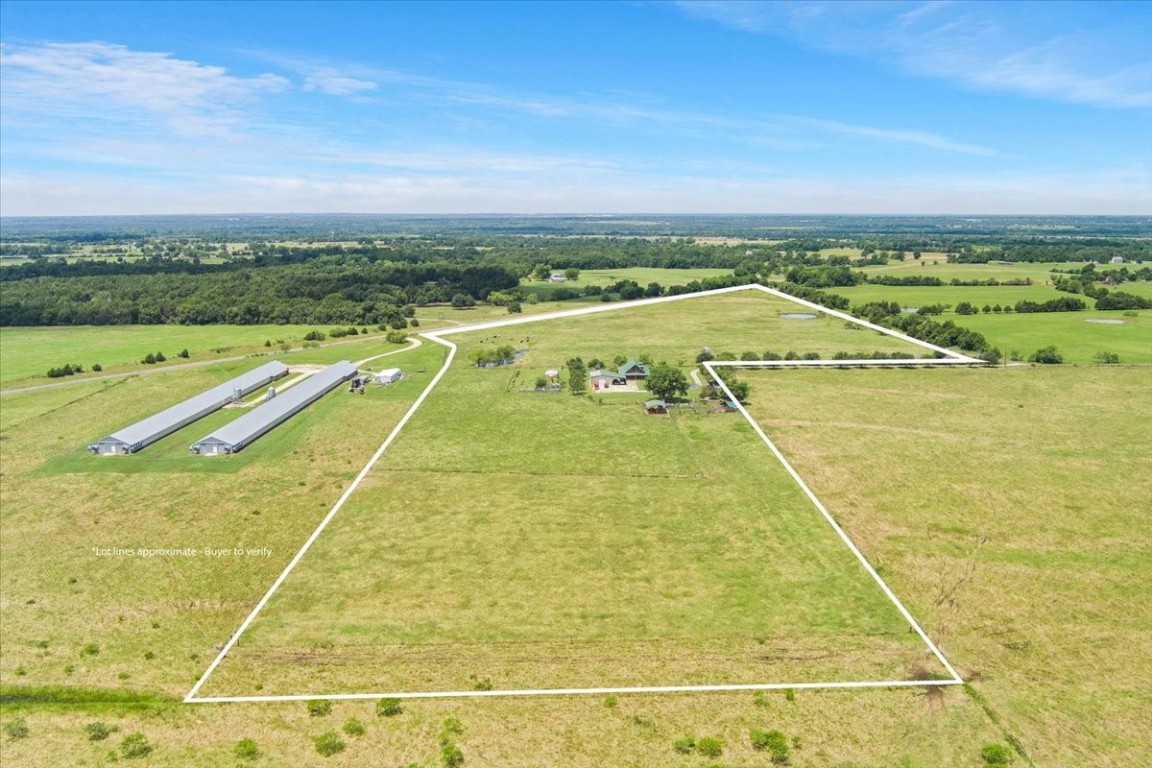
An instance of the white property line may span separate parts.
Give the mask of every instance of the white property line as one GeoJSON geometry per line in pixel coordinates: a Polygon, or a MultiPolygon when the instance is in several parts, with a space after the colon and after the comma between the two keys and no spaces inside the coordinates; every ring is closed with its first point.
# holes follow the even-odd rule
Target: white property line
{"type": "Polygon", "coordinates": [[[316,700],[369,700],[385,698],[419,699],[557,695],[743,691],[797,689],[840,689],[938,686],[962,684],[963,680],[798,474],[715,373],[714,366],[775,367],[809,365],[854,366],[980,364],[984,362],[758,284],[749,284],[699,292],[517,317],[425,332],[418,335],[449,348],[449,352],[441,368],[236,631],[184,699],[184,703],[226,703],[316,700]],[[940,680],[915,680],[667,686],[501,690],[495,691],[453,691],[198,697],[197,693],[330,522],[446,373],[457,352],[457,345],[440,337],[444,335],[473,332],[554,319],[572,317],[694,298],[724,294],[755,289],[942,354],[945,358],[929,359],[830,360],[806,361],[714,361],[703,364],[772,452],[858,559],[952,677],[940,680]]]}

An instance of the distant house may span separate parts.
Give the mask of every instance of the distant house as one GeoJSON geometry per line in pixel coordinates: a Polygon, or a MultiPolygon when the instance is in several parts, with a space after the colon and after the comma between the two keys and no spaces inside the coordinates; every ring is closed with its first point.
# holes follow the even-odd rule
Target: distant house
{"type": "Polygon", "coordinates": [[[562,283],[566,281],[566,277],[564,273],[554,272],[549,276],[548,281],[551,283],[562,283]]]}
{"type": "Polygon", "coordinates": [[[1123,256],[1115,256],[1111,258],[1111,264],[1123,264],[1125,260],[1123,256]]]}
{"type": "Polygon", "coordinates": [[[559,376],[559,371],[556,369],[549,369],[545,371],[545,377],[551,381],[557,380],[559,376]]]}
{"type": "Polygon", "coordinates": [[[389,368],[378,372],[373,378],[373,382],[380,384],[390,384],[402,379],[402,371],[398,368],[389,368]]]}
{"type": "Polygon", "coordinates": [[[650,372],[649,366],[642,363],[636,360],[629,360],[617,370],[619,375],[630,381],[635,380],[646,380],[650,372]]]}
{"type": "Polygon", "coordinates": [[[645,402],[644,407],[647,414],[663,414],[667,413],[667,406],[664,400],[658,399],[653,399],[645,402]]]}

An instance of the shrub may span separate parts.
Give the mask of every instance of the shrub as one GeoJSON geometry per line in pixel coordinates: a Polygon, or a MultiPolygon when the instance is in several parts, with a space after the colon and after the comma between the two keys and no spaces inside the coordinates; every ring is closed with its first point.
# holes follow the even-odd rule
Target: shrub
{"type": "Polygon", "coordinates": [[[1111,352],[1101,351],[1094,356],[1094,358],[1098,363],[1105,364],[1117,364],[1121,361],[1117,353],[1111,352]]]}
{"type": "Polygon", "coordinates": [[[25,738],[29,735],[29,729],[23,717],[18,717],[13,720],[5,724],[3,729],[6,736],[11,740],[17,740],[25,738]]]}
{"type": "Polygon", "coordinates": [[[386,334],[385,339],[388,343],[399,344],[403,344],[407,342],[407,335],[401,331],[394,331],[386,334]]]}
{"type": "Polygon", "coordinates": [[[459,746],[453,743],[447,743],[441,745],[441,757],[445,768],[459,768],[464,762],[464,756],[462,751],[459,746]]]}
{"type": "Polygon", "coordinates": [[[151,353],[148,353],[145,358],[141,362],[144,364],[155,364],[156,360],[155,355],[151,353]]]}
{"type": "Polygon", "coordinates": [[[335,731],[329,731],[314,738],[315,749],[322,756],[329,757],[345,750],[346,744],[335,731]]]}
{"type": "Polygon", "coordinates": [[[1028,358],[1029,362],[1044,364],[1059,364],[1063,362],[1063,357],[1058,351],[1055,346],[1049,346],[1039,349],[1028,358]]]}
{"type": "Polygon", "coordinates": [[[389,698],[378,700],[376,707],[376,712],[378,716],[389,717],[397,716],[403,712],[403,708],[399,699],[389,698]]]}
{"type": "Polygon", "coordinates": [[[420,323],[418,319],[414,318],[412,318],[409,322],[409,326],[414,328],[420,326],[420,323]]]}
{"type": "Polygon", "coordinates": [[[92,365],[92,371],[97,372],[101,372],[103,369],[101,365],[102,364],[97,363],[92,365]]]}
{"type": "Polygon", "coordinates": [[[984,761],[985,765],[1009,765],[1012,759],[1012,754],[1010,749],[1006,745],[994,743],[984,746],[981,751],[981,756],[984,761]]]}
{"type": "Polygon", "coordinates": [[[304,336],[304,341],[323,341],[327,336],[322,332],[317,330],[313,330],[308,333],[304,336]]]}
{"type": "MultiPolygon", "coordinates": [[[[271,347],[272,343],[270,339],[264,342],[264,346],[267,347],[271,347]]],[[[188,350],[184,350],[185,352],[188,350]]],[[[180,356],[184,356],[186,355],[182,355],[180,356]]]]}
{"type": "Polygon", "coordinates": [[[350,718],[343,724],[343,732],[350,736],[362,736],[366,731],[364,724],[359,720],[355,718],[350,718]]]}
{"type": "Polygon", "coordinates": [[[157,352],[155,356],[155,360],[157,363],[166,361],[166,358],[162,352],[157,352]]]}
{"type": "Polygon", "coordinates": [[[689,754],[693,752],[696,746],[695,738],[692,736],[684,736],[672,742],[672,749],[677,752],[683,754],[689,754]]]}
{"type": "Polygon", "coordinates": [[[313,700],[307,702],[307,709],[310,716],[317,717],[326,716],[331,713],[332,703],[330,700],[313,700]]]}
{"type": "Polygon", "coordinates": [[[762,729],[754,728],[750,732],[751,745],[755,750],[768,752],[773,763],[781,765],[789,763],[789,746],[785,735],[777,730],[766,731],[762,729]]]}
{"type": "MultiPolygon", "coordinates": [[[[184,359],[188,359],[190,356],[189,350],[186,347],[179,352],[177,356],[184,359]]],[[[266,340],[264,344],[265,347],[271,347],[271,340],[266,340]]]]}
{"type": "Polygon", "coordinates": [[[718,738],[709,736],[700,738],[696,744],[696,749],[699,754],[706,757],[718,757],[722,755],[723,751],[722,741],[718,738]]]}
{"type": "Polygon", "coordinates": [[[454,716],[444,719],[440,735],[441,743],[446,743],[452,741],[453,737],[463,735],[465,730],[460,720],[454,716]]]}
{"type": "Polygon", "coordinates": [[[92,656],[100,654],[100,648],[98,644],[94,643],[87,643],[81,650],[81,656],[92,656]]]}
{"type": "Polygon", "coordinates": [[[119,747],[120,756],[126,759],[145,757],[154,750],[143,733],[135,732],[126,737],[119,747]]]}
{"type": "Polygon", "coordinates": [[[507,304],[507,312],[510,314],[517,314],[522,313],[522,306],[520,302],[515,301],[507,304]]]}
{"type": "Polygon", "coordinates": [[[116,731],[116,727],[107,725],[98,721],[87,724],[84,729],[89,741],[102,741],[109,737],[112,733],[116,731]]]}
{"type": "Polygon", "coordinates": [[[234,756],[241,759],[255,760],[260,754],[257,744],[254,739],[248,738],[244,738],[235,744],[233,751],[234,756]]]}

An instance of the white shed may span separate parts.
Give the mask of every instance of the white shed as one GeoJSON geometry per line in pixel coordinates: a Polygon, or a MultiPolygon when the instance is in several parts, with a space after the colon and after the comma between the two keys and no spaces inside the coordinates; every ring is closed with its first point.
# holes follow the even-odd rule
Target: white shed
{"type": "Polygon", "coordinates": [[[398,368],[389,368],[376,373],[373,380],[377,383],[382,384],[390,384],[402,379],[402,371],[398,368]]]}

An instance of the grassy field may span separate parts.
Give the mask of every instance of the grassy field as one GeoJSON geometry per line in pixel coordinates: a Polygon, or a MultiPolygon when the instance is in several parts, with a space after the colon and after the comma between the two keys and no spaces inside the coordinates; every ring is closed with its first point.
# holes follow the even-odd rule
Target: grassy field
{"type": "Polygon", "coordinates": [[[163,352],[169,365],[270,352],[264,341],[272,341],[272,350],[277,350],[283,342],[297,348],[303,344],[303,336],[312,330],[329,331],[329,326],[270,325],[266,326],[228,326],[139,325],[135,326],[0,328],[0,380],[5,387],[62,381],[45,377],[48,369],[78,362],[89,372],[92,364],[101,364],[105,374],[141,369],[153,369],[158,366],[142,366],[140,362],[148,353],[163,352]],[[182,349],[188,349],[190,356],[187,360],[176,356],[182,349]]]}
{"type": "Polygon", "coordinates": [[[1068,363],[1091,364],[1099,352],[1117,353],[1122,363],[1152,363],[1152,311],[1147,310],[1132,312],[1091,310],[1082,312],[1003,315],[975,315],[957,318],[958,324],[984,334],[992,345],[998,347],[1006,354],[1018,353],[1023,360],[1042,347],[1054,345],[1068,363]]]}
{"type": "MultiPolygon", "coordinates": [[[[768,767],[769,756],[750,747],[749,728],[777,729],[797,740],[790,764],[815,768],[981,766],[980,746],[1014,736],[1040,766],[1124,766],[1152,764],[1143,727],[1149,715],[1147,526],[1138,516],[1149,498],[1147,414],[1129,406],[1147,401],[1149,380],[1143,368],[1069,367],[963,371],[797,371],[753,374],[753,411],[969,682],[969,691],[929,689],[513,699],[410,701],[396,717],[377,717],[373,702],[336,702],[329,714],[311,716],[304,702],[222,706],[178,703],[412,400],[427,377],[360,396],[334,393],[216,470],[182,453],[206,421],[171,443],[166,471],[117,471],[113,460],[79,456],[83,445],[161,400],[173,401],[233,375],[232,364],[6,396],[0,413],[0,589],[0,721],[26,720],[29,737],[3,740],[4,762],[23,766],[106,765],[128,733],[143,732],[156,750],[141,765],[441,766],[437,735],[446,717],[459,718],[467,766],[768,767]],[[270,548],[270,556],[117,557],[93,553],[93,547],[270,548]],[[367,725],[339,756],[318,756],[312,738],[341,728],[350,717],[367,725]],[[718,737],[724,754],[710,760],[671,749],[686,735],[718,737]],[[90,741],[83,728],[96,720],[119,728],[107,741],[90,741]],[[239,761],[233,747],[244,737],[256,740],[261,757],[239,761]]],[[[831,320],[788,321],[770,296],[735,294],[492,332],[476,344],[512,343],[528,352],[516,368],[453,371],[444,383],[456,397],[429,399],[423,428],[374,471],[362,497],[336,518],[354,524],[324,564],[352,557],[390,589],[472,599],[442,630],[460,640],[491,630],[517,641],[505,613],[556,649],[565,633],[610,650],[600,662],[606,676],[637,669],[623,632],[699,642],[764,633],[760,664],[860,667],[860,654],[885,635],[860,635],[878,615],[785,601],[802,586],[783,579],[780,592],[751,595],[738,584],[818,571],[772,540],[778,531],[812,543],[802,516],[774,521],[764,512],[789,492],[762,470],[736,415],[640,416],[635,394],[616,402],[520,393],[517,385],[572,356],[640,355],[689,362],[700,347],[813,351],[907,349],[902,343],[831,320]],[[620,579],[590,582],[601,595],[636,601],[628,589],[669,594],[649,621],[583,597],[584,583],[559,571],[560,554],[620,579]],[[802,648],[772,642],[797,623],[820,628],[817,645],[802,648]],[[542,583],[517,578],[508,542],[520,543],[542,583]],[[785,607],[767,618],[747,608],[762,599],[785,607]],[[531,606],[507,602],[516,596],[551,608],[533,625],[531,606]],[[538,541],[564,547],[550,563],[532,547],[538,541]],[[405,571],[377,567],[369,555],[380,552],[405,571]],[[653,498],[671,499],[657,514],[642,514],[653,498]],[[751,505],[737,503],[740,488],[761,494],[751,505]],[[564,583],[581,588],[563,597],[546,588],[564,583]],[[744,525],[752,535],[717,535],[726,527],[744,525]],[[738,617],[735,631],[719,625],[720,615],[738,617]],[[740,556],[731,562],[714,554],[720,545],[740,556]],[[382,514],[394,515],[403,526],[375,524],[382,514]],[[394,545],[402,540],[424,548],[407,554],[394,545]],[[677,549],[700,557],[668,558],[677,549]]],[[[381,598],[357,573],[338,569],[273,632],[319,642],[279,658],[281,667],[334,658],[345,636],[322,637],[314,616],[353,617],[381,598]]],[[[403,660],[443,679],[460,669],[465,687],[504,684],[508,656],[462,653],[403,660]]],[[[363,359],[395,347],[359,340],[350,346],[293,351],[285,363],[363,359]]],[[[432,344],[376,362],[432,375],[443,358],[432,344]]],[[[365,637],[419,641],[427,625],[353,627],[365,637]]],[[[852,601],[839,566],[813,584],[816,595],[852,601]]],[[[715,659],[688,643],[689,655],[640,657],[659,670],[694,656],[717,668],[738,656],[715,659]]],[[[522,658],[522,672],[563,672],[562,652],[522,658]]],[[[363,671],[380,660],[348,657],[363,671]]],[[[412,610],[443,616],[433,603],[412,610]]]]}
{"type": "Polygon", "coordinates": [[[1146,458],[1152,453],[1148,409],[1116,408],[1117,403],[1148,402],[1152,376],[1145,368],[1046,368],[928,371],[783,371],[754,373],[752,412],[914,612],[940,640],[971,686],[972,692],[1040,765],[1148,765],[1152,760],[1146,724],[1152,717],[1152,672],[1145,661],[1152,639],[1152,606],[1146,598],[1152,567],[1147,514],[1152,485],[1146,458]]]}
{"type": "MultiPolygon", "coordinates": [[[[204,695],[470,689],[481,679],[503,689],[887,679],[944,673],[876,586],[745,423],[736,416],[685,411],[660,419],[643,414],[643,393],[584,398],[524,392],[544,370],[575,354],[608,356],[622,350],[688,361],[700,345],[755,344],[741,313],[759,311],[763,333],[786,322],[776,314],[792,307],[760,293],[704,299],[517,328],[513,338],[460,337],[460,360],[347,507],[317,543],[204,689],[204,695]],[[466,363],[470,349],[507,340],[526,346],[527,353],[510,368],[477,370],[466,363]]],[[[806,322],[810,346],[850,345],[857,335],[837,322],[806,322]]]]}
{"type": "Polygon", "coordinates": [[[857,286],[833,288],[828,291],[846,297],[855,305],[876,301],[895,301],[906,307],[920,307],[935,304],[953,306],[965,300],[980,309],[984,304],[1010,306],[1021,300],[1041,302],[1069,296],[1049,286],[1036,285],[1020,286],[893,286],[874,284],[862,284],[857,286]]]}

